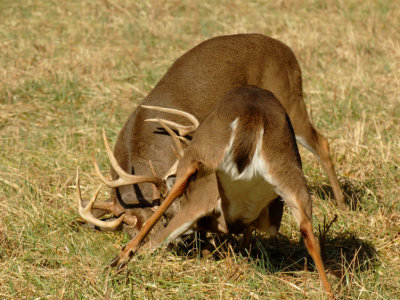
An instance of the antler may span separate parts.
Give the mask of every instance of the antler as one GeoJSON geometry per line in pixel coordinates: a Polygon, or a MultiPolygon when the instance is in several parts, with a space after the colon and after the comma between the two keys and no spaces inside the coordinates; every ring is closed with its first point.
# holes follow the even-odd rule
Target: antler
{"type": "Polygon", "coordinates": [[[187,126],[171,121],[159,118],[147,119],[144,121],[151,122],[158,122],[170,135],[175,145],[175,147],[178,158],[166,173],[163,178],[165,180],[170,176],[175,174],[180,159],[183,155],[183,150],[182,146],[179,141],[183,141],[185,143],[189,145],[190,141],[184,137],[186,135],[196,131],[199,126],[199,122],[195,116],[189,113],[180,110],[155,106],[140,105],[144,108],[153,110],[158,111],[170,113],[177,115],[182,116],[189,120],[193,124],[187,126]],[[171,128],[171,127],[177,130],[179,134],[179,137],[171,128]]]}
{"type": "MultiPolygon", "coordinates": [[[[196,117],[186,112],[178,110],[153,106],[142,106],[146,108],[182,116],[191,121],[192,125],[186,126],[170,121],[158,118],[154,119],[148,119],[145,121],[157,122],[169,133],[174,143],[176,152],[178,158],[164,176],[163,179],[156,175],[151,163],[150,167],[154,176],[144,175],[132,175],[123,170],[117,161],[111,149],[104,128],[103,131],[103,138],[105,146],[111,165],[119,177],[115,180],[108,180],[101,172],[93,155],[93,162],[96,173],[104,184],[111,188],[140,183],[152,183],[159,192],[160,195],[164,195],[166,187],[165,182],[166,178],[175,174],[179,160],[183,155],[183,149],[180,141],[184,141],[187,145],[190,141],[183,137],[183,136],[193,132],[198,128],[199,123],[196,117]],[[170,128],[178,129],[179,136],[170,128]]],[[[78,202],[80,216],[86,221],[96,226],[109,229],[115,229],[123,222],[135,227],[137,221],[137,217],[125,214],[123,208],[118,207],[112,202],[105,202],[95,203],[102,186],[99,187],[87,205],[83,208],[79,180],[79,173],[77,169],[76,189],[77,193],[76,195],[78,202]],[[117,215],[122,215],[118,218],[109,222],[103,221],[92,215],[91,210],[93,208],[105,210],[117,215]]]]}
{"type": "MultiPolygon", "coordinates": [[[[96,226],[103,228],[110,229],[114,229],[118,227],[126,217],[122,214],[119,218],[109,222],[100,220],[95,217],[91,214],[91,210],[95,204],[99,193],[103,185],[100,185],[90,201],[85,207],[82,207],[82,202],[80,186],[79,179],[79,169],[77,169],[76,186],[76,197],[78,201],[79,213],[82,218],[86,221],[96,226]]],[[[101,203],[99,207],[97,204],[95,208],[108,210],[116,214],[115,208],[112,203],[108,202],[101,203]]],[[[130,219],[126,220],[131,225],[135,226],[138,219],[134,217],[130,217],[130,219]]]]}
{"type": "Polygon", "coordinates": [[[140,183],[153,183],[157,188],[162,189],[163,185],[164,185],[163,180],[159,177],[155,176],[139,175],[133,175],[126,172],[121,168],[116,159],[109,145],[106,134],[103,128],[103,137],[106,150],[112,166],[115,171],[119,176],[119,178],[115,180],[109,180],[104,177],[100,170],[94,157],[93,158],[94,162],[94,166],[97,174],[100,178],[103,183],[109,187],[113,188],[128,185],[140,183]]]}
{"type": "MultiPolygon", "coordinates": [[[[78,202],[80,216],[86,221],[96,226],[109,229],[115,229],[123,222],[131,226],[135,226],[137,222],[137,218],[129,214],[125,214],[125,210],[113,202],[105,202],[95,203],[102,186],[99,187],[88,204],[84,207],[82,207],[82,201],[79,180],[79,173],[77,169],[76,190],[76,195],[78,202]],[[116,216],[121,215],[118,219],[108,222],[98,219],[92,215],[91,210],[94,208],[109,211],[116,216]]],[[[153,176],[142,175],[140,176],[130,174],[124,171],[118,163],[109,145],[104,128],[103,128],[103,137],[106,150],[112,166],[116,173],[118,174],[119,178],[115,180],[109,180],[104,177],[100,170],[94,157],[93,158],[94,167],[98,176],[105,185],[112,188],[133,184],[142,183],[152,183],[160,193],[160,195],[164,195],[166,188],[165,182],[153,172],[153,176]]]]}
{"type": "Polygon", "coordinates": [[[170,113],[184,117],[189,120],[192,124],[193,125],[188,125],[186,126],[175,122],[162,119],[155,118],[151,119],[147,119],[144,121],[151,122],[159,122],[159,120],[163,121],[166,125],[170,126],[175,129],[178,130],[179,135],[182,137],[195,131],[196,131],[199,125],[199,122],[195,116],[187,112],[182,111],[180,110],[155,106],[152,106],[140,105],[144,108],[158,111],[170,113]]]}

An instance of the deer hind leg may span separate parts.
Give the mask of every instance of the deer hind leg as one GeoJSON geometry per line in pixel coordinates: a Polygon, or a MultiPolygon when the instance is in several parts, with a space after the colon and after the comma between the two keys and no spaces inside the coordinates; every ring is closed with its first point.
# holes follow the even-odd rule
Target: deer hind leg
{"type": "Polygon", "coordinates": [[[305,245],[317,268],[318,273],[324,289],[328,294],[331,299],[333,296],[333,292],[330,284],[327,278],[325,268],[321,256],[319,242],[315,236],[313,232],[312,224],[309,218],[304,218],[301,222],[300,227],[300,231],[302,236],[304,240],[305,245]]]}
{"type": "Polygon", "coordinates": [[[330,153],[329,146],[327,139],[313,128],[310,123],[307,134],[301,135],[296,135],[297,141],[314,154],[318,158],[326,172],[333,191],[336,202],[339,208],[344,209],[346,208],[345,203],[343,196],[337,177],[332,160],[330,153]]]}
{"type": "Polygon", "coordinates": [[[315,235],[314,236],[311,220],[311,200],[308,193],[306,186],[304,184],[304,188],[300,188],[300,192],[296,193],[284,193],[287,195],[283,195],[283,199],[287,204],[295,219],[300,228],[300,232],[304,240],[305,245],[317,268],[320,279],[325,291],[326,291],[331,299],[333,295],[332,289],[327,277],[324,265],[322,259],[320,251],[319,242],[315,235]]]}
{"type": "MultiPolygon", "coordinates": [[[[296,136],[296,140],[307,149],[313,153],[320,161],[328,176],[328,179],[332,187],[335,199],[338,207],[342,209],[346,209],[345,203],[339,183],[337,177],[332,160],[330,153],[329,146],[327,139],[316,130],[309,121],[307,115],[305,115],[304,118],[297,117],[293,119],[292,125],[295,131],[296,136]],[[296,120],[301,119],[298,121],[296,120]]],[[[299,111],[295,113],[301,114],[299,111]]]]}
{"type": "Polygon", "coordinates": [[[346,209],[345,203],[343,197],[334,167],[329,150],[329,145],[327,139],[316,130],[310,122],[305,104],[302,95],[302,81],[300,72],[294,72],[290,78],[289,77],[291,88],[291,93],[285,96],[282,96],[282,99],[290,99],[291,106],[285,105],[284,100],[282,103],[287,111],[288,114],[295,133],[297,142],[301,144],[315,155],[321,163],[328,176],[328,179],[332,187],[335,199],[337,204],[340,209],[346,209]]]}

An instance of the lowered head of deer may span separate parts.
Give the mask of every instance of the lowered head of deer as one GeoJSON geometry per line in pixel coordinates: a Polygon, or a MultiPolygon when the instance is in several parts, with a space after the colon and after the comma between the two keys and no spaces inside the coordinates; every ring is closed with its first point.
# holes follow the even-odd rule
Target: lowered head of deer
{"type": "Polygon", "coordinates": [[[312,208],[311,200],[302,170],[300,158],[290,120],[283,107],[272,93],[254,86],[242,86],[227,93],[200,125],[194,134],[191,142],[183,153],[176,170],[176,180],[168,196],[155,213],[146,223],[136,237],[129,242],[112,264],[121,267],[127,262],[132,254],[136,252],[142,240],[168,207],[178,197],[184,194],[182,207],[165,228],[158,232],[143,247],[144,251],[153,251],[164,243],[166,244],[192,228],[210,228],[226,233],[237,233],[250,228],[256,228],[273,234],[277,229],[269,210],[270,205],[279,197],[287,204],[300,229],[307,249],[315,263],[322,283],[326,291],[332,296],[331,286],[328,281],[321,257],[318,241],[313,232],[311,220],[312,208]]]}

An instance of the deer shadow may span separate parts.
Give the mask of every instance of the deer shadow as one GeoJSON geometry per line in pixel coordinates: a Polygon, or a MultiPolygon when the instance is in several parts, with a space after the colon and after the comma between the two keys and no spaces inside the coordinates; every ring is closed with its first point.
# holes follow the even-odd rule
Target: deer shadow
{"type": "MultiPolygon", "coordinates": [[[[275,237],[265,237],[258,233],[254,239],[252,245],[246,252],[240,251],[240,237],[237,235],[221,235],[209,234],[208,237],[213,239],[212,254],[211,258],[217,261],[225,259],[229,257],[234,253],[236,257],[247,260],[255,269],[263,273],[268,273],[272,274],[281,272],[292,273],[303,271],[307,264],[307,270],[315,270],[314,263],[303,243],[302,238],[296,241],[279,234],[275,237]]],[[[334,236],[326,236],[320,237],[321,245],[321,251],[327,272],[341,279],[349,272],[351,273],[364,272],[375,268],[379,263],[377,251],[371,243],[367,241],[359,239],[354,233],[347,232],[338,234],[334,236]]],[[[200,241],[198,236],[192,235],[183,238],[183,243],[175,244],[169,248],[177,255],[192,258],[201,256],[202,248],[210,248],[210,245],[205,245],[200,241]]]]}
{"type": "MultiPolygon", "coordinates": [[[[346,205],[353,211],[361,210],[362,208],[363,201],[370,196],[369,190],[373,190],[375,188],[375,184],[372,181],[368,182],[364,182],[352,181],[347,178],[341,178],[341,187],[346,205]]],[[[333,191],[330,185],[318,183],[310,182],[309,187],[311,193],[315,195],[322,200],[331,201],[334,197],[333,191]]]]}

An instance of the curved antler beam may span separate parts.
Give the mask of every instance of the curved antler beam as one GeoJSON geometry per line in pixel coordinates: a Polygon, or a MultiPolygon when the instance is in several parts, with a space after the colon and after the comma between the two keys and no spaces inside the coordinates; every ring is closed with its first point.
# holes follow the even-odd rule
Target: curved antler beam
{"type": "Polygon", "coordinates": [[[121,168],[116,159],[109,145],[106,134],[103,127],[103,137],[108,157],[114,170],[118,174],[119,178],[115,180],[109,180],[103,176],[94,157],[93,158],[94,167],[97,174],[103,183],[109,187],[113,188],[128,185],[140,183],[151,183],[155,185],[159,188],[162,188],[163,182],[161,178],[156,176],[138,175],[133,175],[128,173],[121,168]]]}
{"type": "Polygon", "coordinates": [[[166,124],[167,125],[177,130],[180,136],[184,136],[193,132],[196,131],[199,126],[199,122],[195,116],[189,113],[180,110],[174,109],[155,106],[153,106],[141,105],[141,107],[152,110],[169,113],[176,115],[181,116],[189,120],[192,124],[193,125],[184,125],[171,121],[163,119],[154,118],[150,119],[146,119],[145,121],[150,122],[159,122],[160,120],[166,124]]]}
{"type": "Polygon", "coordinates": [[[118,218],[112,221],[103,221],[98,219],[91,214],[91,210],[97,199],[99,193],[103,185],[100,185],[99,187],[89,202],[85,207],[82,206],[82,202],[80,186],[79,179],[79,172],[77,169],[76,188],[76,197],[78,202],[79,210],[79,215],[86,221],[96,226],[103,228],[110,229],[114,229],[118,227],[122,223],[124,215],[122,215],[118,218]]]}

